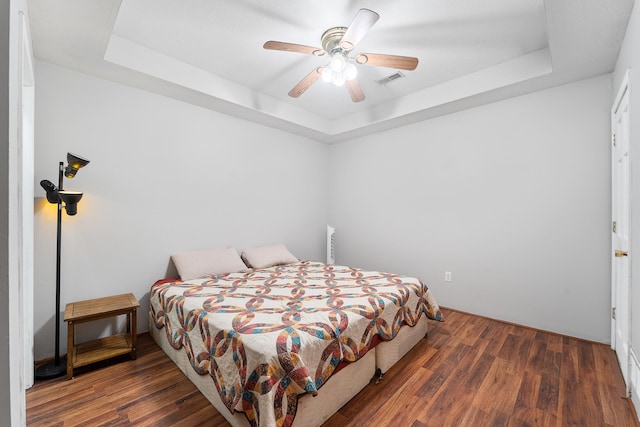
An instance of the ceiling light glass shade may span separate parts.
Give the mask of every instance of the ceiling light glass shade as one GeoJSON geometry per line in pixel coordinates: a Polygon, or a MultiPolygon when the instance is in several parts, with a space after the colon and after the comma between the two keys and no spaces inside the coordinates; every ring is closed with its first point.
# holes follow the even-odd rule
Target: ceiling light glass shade
{"type": "Polygon", "coordinates": [[[68,178],[73,178],[76,174],[79,169],[87,165],[90,161],[86,159],[76,155],[72,153],[67,153],[67,159],[68,165],[65,170],[65,176],[68,178]]]}
{"type": "Polygon", "coordinates": [[[347,63],[345,57],[341,52],[337,52],[332,55],[332,56],[330,64],[331,69],[335,72],[342,72],[345,68],[347,63]]]}
{"type": "Polygon", "coordinates": [[[76,191],[59,191],[58,193],[61,199],[65,204],[65,208],[68,215],[72,216],[77,213],[77,204],[81,199],[84,193],[76,191]]]}
{"type": "Polygon", "coordinates": [[[343,73],[343,76],[345,80],[352,80],[356,78],[357,74],[357,69],[355,65],[351,63],[347,63],[345,69],[343,73]]]}
{"type": "Polygon", "coordinates": [[[330,64],[324,68],[321,74],[323,81],[330,83],[338,87],[341,87],[345,84],[346,80],[351,80],[355,78],[357,74],[357,70],[354,64],[348,62],[346,57],[341,51],[333,54],[330,64]]]}

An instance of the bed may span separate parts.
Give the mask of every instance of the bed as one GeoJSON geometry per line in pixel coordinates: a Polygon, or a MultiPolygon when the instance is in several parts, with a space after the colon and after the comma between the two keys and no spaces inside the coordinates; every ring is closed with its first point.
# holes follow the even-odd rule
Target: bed
{"type": "Polygon", "coordinates": [[[309,426],[320,425],[369,383],[376,372],[385,372],[427,334],[427,318],[441,320],[439,307],[427,288],[419,279],[374,271],[297,260],[286,264],[184,280],[160,280],[151,287],[149,320],[151,336],[224,417],[234,426],[309,426]]]}

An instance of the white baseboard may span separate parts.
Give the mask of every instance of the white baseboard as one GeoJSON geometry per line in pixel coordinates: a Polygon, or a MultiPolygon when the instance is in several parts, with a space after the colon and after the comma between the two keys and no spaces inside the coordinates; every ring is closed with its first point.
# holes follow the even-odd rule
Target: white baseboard
{"type": "Polygon", "coordinates": [[[630,381],[631,396],[631,400],[640,421],[640,364],[632,348],[630,351],[630,359],[631,369],[629,381],[630,381]]]}

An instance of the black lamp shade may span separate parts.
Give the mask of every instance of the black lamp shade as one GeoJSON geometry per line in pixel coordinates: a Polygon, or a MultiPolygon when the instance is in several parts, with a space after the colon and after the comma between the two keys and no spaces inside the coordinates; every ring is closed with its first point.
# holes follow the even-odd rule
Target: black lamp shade
{"type": "Polygon", "coordinates": [[[81,199],[84,193],[75,191],[58,191],[61,200],[65,203],[65,208],[68,215],[72,216],[77,213],[77,204],[81,199]]]}
{"type": "Polygon", "coordinates": [[[86,159],[72,153],[67,153],[67,159],[68,165],[65,170],[65,176],[68,178],[73,178],[79,169],[87,165],[90,161],[86,159]]]}
{"type": "Polygon", "coordinates": [[[51,181],[47,180],[42,180],[40,183],[41,187],[46,191],[46,197],[48,202],[51,203],[58,203],[59,199],[58,189],[57,188],[51,181]]]}

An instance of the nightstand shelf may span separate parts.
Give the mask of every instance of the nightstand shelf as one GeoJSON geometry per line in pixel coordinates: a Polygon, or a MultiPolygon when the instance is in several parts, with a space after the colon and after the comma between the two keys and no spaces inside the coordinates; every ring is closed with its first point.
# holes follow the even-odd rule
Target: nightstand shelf
{"type": "Polygon", "coordinates": [[[68,324],[67,378],[73,377],[73,369],[100,361],[126,354],[131,354],[131,359],[136,359],[136,313],[139,303],[133,294],[123,294],[114,296],[76,302],[67,304],[65,311],[64,319],[68,324]],[[75,344],[75,324],[113,317],[126,314],[127,320],[126,333],[121,333],[78,344],[75,344]]]}

